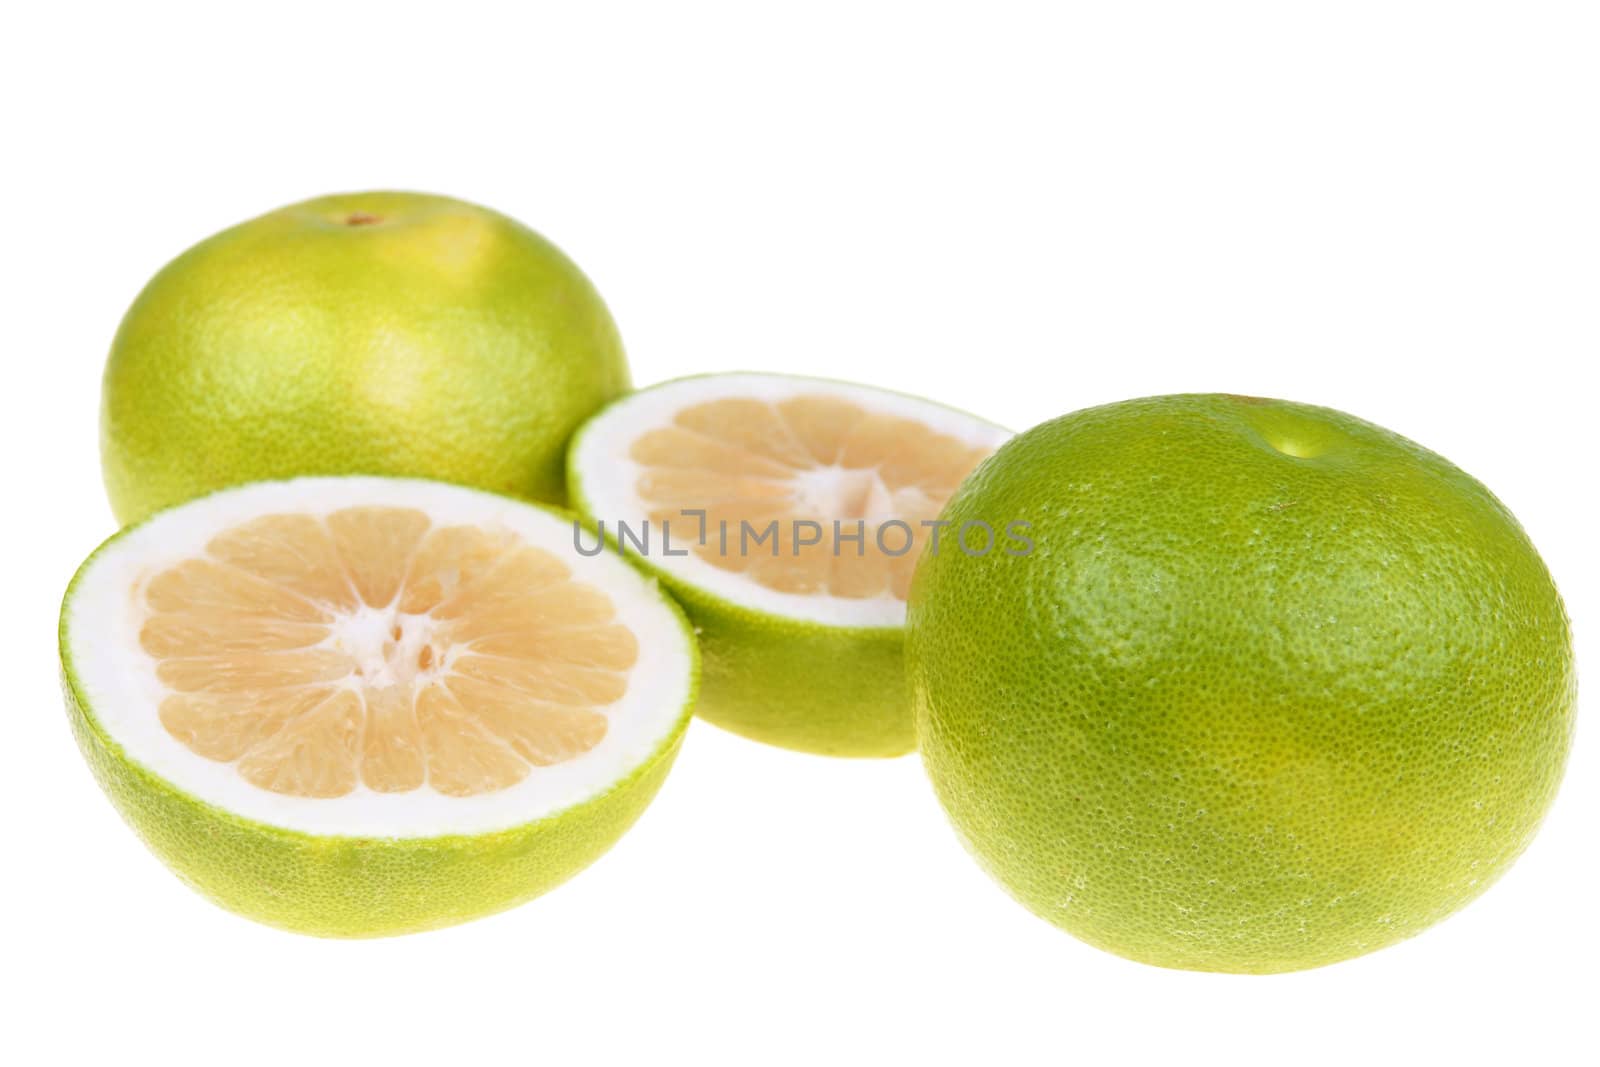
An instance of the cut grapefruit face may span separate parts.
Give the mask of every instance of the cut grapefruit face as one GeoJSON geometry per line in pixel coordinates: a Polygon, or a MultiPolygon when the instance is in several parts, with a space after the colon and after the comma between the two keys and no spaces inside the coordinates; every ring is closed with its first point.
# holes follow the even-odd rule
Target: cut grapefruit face
{"type": "Polygon", "coordinates": [[[128,761],[197,800],[247,820],[313,834],[411,839],[502,830],[547,818],[606,792],[677,742],[695,685],[695,652],[682,618],[651,581],[610,553],[587,558],[575,551],[572,521],[508,499],[438,483],[378,478],[331,478],[260,484],[224,492],[166,512],[110,541],[79,573],[63,610],[63,654],[72,693],[94,729],[128,761]]]}
{"type": "Polygon", "coordinates": [[[633,394],[604,411],[581,432],[570,461],[587,512],[618,532],[650,527],[654,539],[647,554],[656,566],[735,604],[829,625],[900,626],[912,572],[942,507],[964,478],[1011,434],[1007,431],[959,411],[913,397],[842,382],[763,374],[725,374],[679,380],[633,394]]]}
{"type": "Polygon", "coordinates": [[[641,390],[613,404],[581,428],[569,451],[568,480],[573,504],[601,526],[623,552],[637,555],[667,583],[697,625],[707,668],[697,710],[708,720],[747,736],[800,750],[839,755],[890,756],[907,752],[915,744],[903,684],[901,645],[908,589],[920,556],[943,537],[939,550],[952,550],[957,533],[940,528],[938,514],[965,477],[1011,435],[999,426],[937,403],[865,386],[793,376],[738,373],[684,379],[641,390]]]}

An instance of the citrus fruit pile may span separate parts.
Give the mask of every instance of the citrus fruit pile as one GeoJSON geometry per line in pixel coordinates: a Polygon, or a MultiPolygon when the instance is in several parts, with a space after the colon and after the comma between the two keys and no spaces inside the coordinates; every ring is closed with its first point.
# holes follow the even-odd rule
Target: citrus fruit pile
{"type": "Polygon", "coordinates": [[[691,714],[769,744],[834,756],[896,756],[917,748],[963,843],[1022,904],[1092,944],[1150,964],[1264,973],[1328,964],[1411,936],[1481,893],[1524,849],[1556,793],[1572,732],[1576,687],[1568,618],[1550,576],[1521,528],[1487,490],[1437,455],[1380,428],[1323,408],[1229,396],[1160,397],[1080,411],[1016,436],[974,415],[885,389],[783,374],[707,374],[632,392],[615,325],[589,281],[551,244],[503,215],[444,197],[377,192],[324,198],[278,210],[200,243],[152,279],[118,330],[104,378],[102,441],[106,484],[123,529],[90,557],[67,588],[59,630],[69,720],[94,775],[139,836],[186,882],[226,907],[268,924],[328,937],[397,934],[472,919],[535,897],[593,862],[637,820],[667,775],[691,714]]]}

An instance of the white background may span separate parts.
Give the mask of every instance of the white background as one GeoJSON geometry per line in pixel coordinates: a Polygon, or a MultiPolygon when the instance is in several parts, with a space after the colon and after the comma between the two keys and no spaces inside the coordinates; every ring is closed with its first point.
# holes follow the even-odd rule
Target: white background
{"type": "Polygon", "coordinates": [[[841,763],[758,747],[697,723],[659,800],[614,852],[554,894],[505,915],[433,934],[380,942],[332,943],[281,933],[226,914],[183,888],[129,833],[92,782],[70,739],[54,677],[56,603],[76,563],[114,528],[97,472],[98,373],[117,320],[146,277],[192,241],[263,210],[317,193],[383,186],[450,192],[518,215],[571,252],[605,293],[626,337],[637,383],[720,368],[788,370],[860,379],[947,400],[1019,428],[1085,405],[1162,391],[1223,390],[1282,396],[1344,408],[1422,441],[1484,480],[1521,518],[1562,585],[1578,630],[1581,672],[1598,677],[1594,362],[1600,347],[1600,29],[1593,4],[1360,2],[831,5],[441,6],[13,5],[0,28],[4,453],[8,463],[4,644],[12,681],[3,747],[5,1060],[24,1063],[49,1050],[177,1062],[1188,1062],[1594,1062],[1597,744],[1584,721],[1564,790],[1539,839],[1512,872],[1476,904],[1410,943],[1320,971],[1265,979],[1166,972],[1098,953],[1029,915],[986,879],[951,834],[916,761],[841,763]]]}

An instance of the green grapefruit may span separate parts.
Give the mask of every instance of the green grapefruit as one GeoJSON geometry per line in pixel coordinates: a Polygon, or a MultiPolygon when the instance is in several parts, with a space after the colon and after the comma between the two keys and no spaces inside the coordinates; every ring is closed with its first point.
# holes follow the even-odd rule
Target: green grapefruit
{"type": "Polygon", "coordinates": [[[1551,576],[1519,524],[1486,488],[1439,456],[1389,431],[1327,408],[1233,396],[1201,395],[1140,399],[1070,414],[1014,438],[960,487],[943,515],[953,524],[1029,522],[1032,553],[924,554],[909,601],[908,671],[926,771],[962,840],[996,879],[1028,908],[1093,945],[1155,965],[1218,971],[1273,972],[1315,967],[1377,949],[1419,932],[1482,893],[1526,847],[1557,790],[1573,731],[1576,681],[1569,623],[1551,576]]]}
{"type": "Polygon", "coordinates": [[[572,442],[568,474],[574,503],[655,571],[689,613],[704,652],[705,676],[697,713],[714,724],[757,740],[817,754],[870,757],[900,756],[915,747],[910,708],[904,689],[903,632],[905,594],[928,527],[960,480],[1010,433],[973,416],[928,401],[865,386],[789,375],[734,373],[680,379],[631,394],[587,422],[572,442]],[[654,536],[648,545],[631,544],[622,527],[654,536]]]}
{"type": "Polygon", "coordinates": [[[355,473],[430,477],[545,502],[562,502],[562,452],[573,429],[590,413],[628,389],[629,376],[618,332],[601,298],[576,265],[542,237],[504,215],[457,200],[413,193],[372,192],[324,197],[282,208],[217,234],[183,253],[151,279],[122,320],[105,369],[101,422],[104,477],[114,512],[124,524],[224,486],[303,475],[355,473]]]}
{"type": "Polygon", "coordinates": [[[93,774],[134,830],[185,882],[227,908],[271,925],[326,936],[373,936],[423,930],[492,913],[539,894],[584,868],[617,840],[649,803],[674,760],[688,717],[697,678],[697,651],[684,618],[651,581],[615,556],[580,557],[572,551],[571,519],[510,499],[437,482],[341,476],[301,479],[228,489],[159,514],[109,540],[84,564],[67,590],[59,630],[68,717],[93,774]]]}

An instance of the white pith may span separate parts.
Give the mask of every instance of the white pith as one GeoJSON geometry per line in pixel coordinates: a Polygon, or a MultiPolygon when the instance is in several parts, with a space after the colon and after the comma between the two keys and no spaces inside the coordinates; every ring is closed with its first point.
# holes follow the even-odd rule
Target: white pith
{"type": "MultiPolygon", "coordinates": [[[[773,402],[800,396],[827,396],[849,401],[869,411],[909,418],[970,445],[995,449],[1013,435],[1010,431],[969,414],[921,399],[857,384],[782,375],[731,373],[684,379],[641,390],[612,405],[587,425],[575,444],[572,458],[574,503],[580,503],[613,534],[619,520],[638,530],[650,509],[635,490],[643,468],[629,455],[633,442],[652,429],[668,426],[678,411],[695,404],[726,398],[747,398],[773,402]]],[[[832,626],[869,628],[903,626],[905,604],[887,591],[870,599],[789,593],[767,588],[743,574],[720,569],[693,553],[666,555],[656,550],[647,559],[651,565],[723,600],[764,613],[832,626]]],[[[820,468],[801,473],[799,492],[820,514],[839,513],[837,502],[871,473],[840,468],[820,468]]],[[[868,493],[868,524],[895,516],[887,491],[880,482],[868,493]]],[[[675,522],[671,530],[675,554],[682,543],[675,522]]],[[[847,535],[855,530],[853,519],[845,524],[847,535]]]]}
{"type": "Polygon", "coordinates": [[[418,654],[429,644],[435,624],[430,616],[402,613],[393,608],[375,609],[363,606],[356,613],[336,619],[324,644],[346,653],[356,661],[362,678],[374,687],[408,683],[415,679],[425,680],[446,672],[457,650],[451,648],[446,658],[425,669],[418,668],[418,654]],[[392,627],[401,631],[398,640],[392,637],[392,627]]]}
{"type": "MultiPolygon", "coordinates": [[[[80,576],[67,609],[67,645],[76,683],[96,722],[135,761],[185,792],[243,817],[283,828],[317,834],[388,837],[425,837],[482,832],[518,826],[572,806],[604,791],[654,755],[684,716],[692,685],[690,639],[652,581],[609,552],[587,558],[575,551],[572,521],[499,496],[432,482],[376,478],[306,478],[229,490],[157,516],[104,548],[80,576]],[[447,796],[426,788],[400,793],[378,793],[361,786],[346,796],[328,798],[292,796],[267,791],[242,779],[231,764],[205,759],[174,738],[159,721],[159,704],[169,691],[156,677],[156,662],[140,645],[139,632],[146,615],[139,584],[175,563],[201,555],[215,534],[260,515],[283,512],[320,515],[360,505],[385,505],[420,509],[439,525],[470,524],[505,530],[566,562],[574,577],[607,593],[616,608],[616,620],[633,631],[640,649],[623,698],[598,710],[609,720],[605,735],[592,749],[562,763],[533,767],[523,780],[502,790],[466,797],[447,796]]],[[[370,679],[416,658],[383,654],[389,611],[364,610],[336,624],[329,639],[353,653],[370,679]]],[[[431,620],[401,615],[402,645],[421,649],[431,620]]]]}

